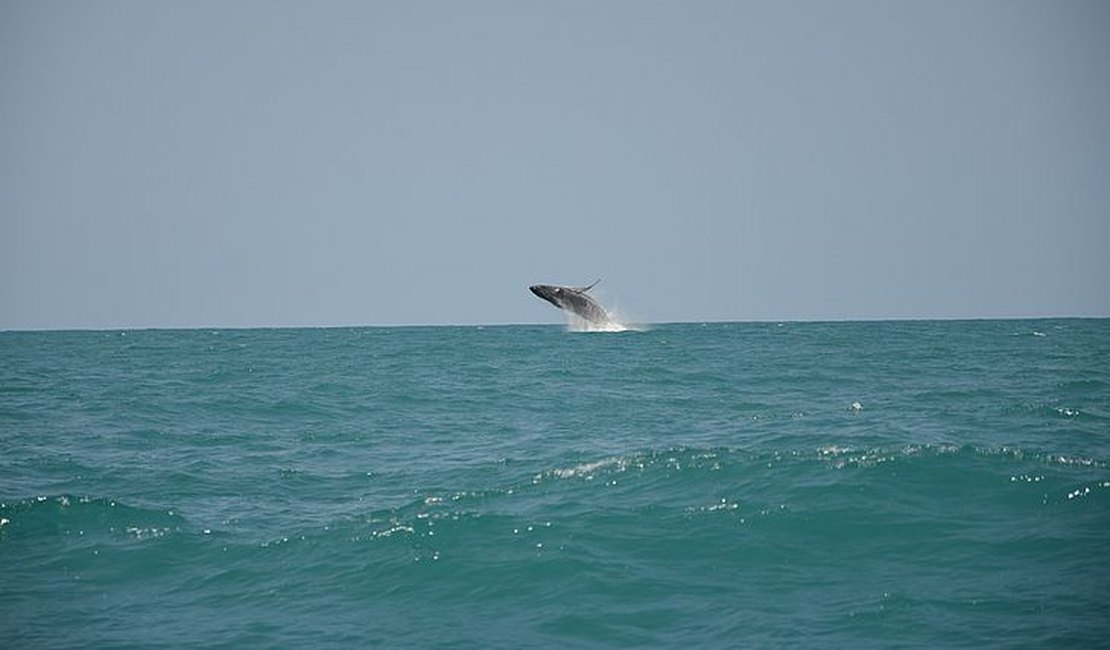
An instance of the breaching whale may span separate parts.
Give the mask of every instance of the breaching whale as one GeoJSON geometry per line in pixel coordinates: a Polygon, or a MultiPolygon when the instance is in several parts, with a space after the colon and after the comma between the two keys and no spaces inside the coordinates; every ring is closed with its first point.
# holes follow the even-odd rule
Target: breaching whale
{"type": "Polygon", "coordinates": [[[558,308],[573,314],[593,325],[603,326],[610,324],[612,320],[608,313],[590,296],[585,293],[599,282],[595,282],[585,287],[572,287],[552,285],[534,285],[529,287],[530,291],[540,298],[549,302],[558,308]]]}

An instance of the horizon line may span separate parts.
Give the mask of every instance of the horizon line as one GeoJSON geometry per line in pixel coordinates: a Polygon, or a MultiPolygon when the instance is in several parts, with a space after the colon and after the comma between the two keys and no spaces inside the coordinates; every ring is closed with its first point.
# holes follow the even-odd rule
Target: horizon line
{"type": "MultiPolygon", "coordinates": [[[[176,325],[29,327],[0,328],[0,333],[128,332],[149,331],[204,331],[304,330],[412,328],[462,328],[526,327],[543,326],[563,327],[566,323],[545,321],[541,322],[472,323],[414,323],[298,325],[176,325]]],[[[1045,315],[1041,316],[960,316],[932,317],[891,317],[801,318],[707,319],[638,322],[627,324],[634,326],[696,325],[717,324],[812,324],[835,323],[929,322],[1027,321],[1042,320],[1110,320],[1110,315],[1045,315]]]]}

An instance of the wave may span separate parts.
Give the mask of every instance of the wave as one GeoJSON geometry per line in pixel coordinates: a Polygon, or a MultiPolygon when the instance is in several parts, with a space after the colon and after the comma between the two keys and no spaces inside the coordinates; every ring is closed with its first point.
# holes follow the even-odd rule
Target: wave
{"type": "Polygon", "coordinates": [[[159,538],[181,530],[186,520],[172,510],[158,510],[130,506],[113,499],[65,494],[47,496],[38,496],[11,502],[0,503],[0,535],[28,537],[70,537],[105,538],[120,541],[140,541],[159,538]]]}
{"type": "Polygon", "coordinates": [[[673,448],[607,456],[551,467],[502,486],[475,490],[427,491],[402,506],[375,510],[345,522],[352,539],[410,545],[415,542],[437,546],[428,558],[438,559],[457,534],[479,529],[503,541],[524,533],[536,535],[595,524],[601,512],[630,514],[630,526],[647,511],[653,518],[684,520],[692,515],[736,515],[747,519],[781,515],[785,510],[820,508],[830,500],[850,509],[867,500],[883,504],[879,510],[915,502],[927,490],[930,500],[916,504],[925,509],[970,498],[1012,505],[1015,499],[1028,504],[1059,505],[1080,498],[1110,498],[1108,463],[1100,459],[1005,447],[997,448],[922,444],[881,449],[829,445],[779,452],[755,453],[732,449],[673,448]]]}
{"type": "MultiPolygon", "coordinates": [[[[425,523],[502,513],[571,511],[600,499],[614,506],[651,502],[696,507],[724,502],[803,500],[807,485],[850,487],[858,480],[893,491],[934,484],[939,492],[980,488],[997,491],[1009,489],[1009,484],[1038,484],[1051,502],[1069,501],[1068,494],[1099,495],[1110,486],[1110,462],[1102,458],[1015,447],[982,447],[947,444],[909,444],[887,447],[869,447],[834,443],[777,451],[753,451],[736,448],[670,448],[605,455],[527,471],[497,485],[422,490],[406,504],[360,513],[357,507],[334,511],[330,520],[308,512],[299,519],[312,522],[309,529],[360,530],[351,536],[379,539],[416,534],[425,523]]],[[[174,508],[140,507],[113,498],[62,494],[31,497],[0,503],[0,536],[102,536],[120,541],[142,541],[183,533],[205,535],[213,533],[211,525],[193,525],[174,508]]]]}

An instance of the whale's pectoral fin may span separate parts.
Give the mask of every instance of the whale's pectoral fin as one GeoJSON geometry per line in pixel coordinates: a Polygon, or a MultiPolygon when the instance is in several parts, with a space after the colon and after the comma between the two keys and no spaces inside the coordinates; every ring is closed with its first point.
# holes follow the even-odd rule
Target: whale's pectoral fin
{"type": "Polygon", "coordinates": [[[600,278],[593,283],[585,287],[577,288],[575,289],[577,292],[584,293],[588,291],[595,286],[600,282],[600,278]]]}

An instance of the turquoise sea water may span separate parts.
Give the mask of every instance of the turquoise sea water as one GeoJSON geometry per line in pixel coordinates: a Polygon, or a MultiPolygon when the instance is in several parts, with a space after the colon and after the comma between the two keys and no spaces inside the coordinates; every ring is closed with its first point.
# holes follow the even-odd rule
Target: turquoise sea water
{"type": "Polygon", "coordinates": [[[0,648],[179,646],[230,647],[849,647],[1108,646],[1110,633],[1110,320],[1066,320],[943,322],[673,324],[620,333],[575,333],[553,326],[0,333],[0,648]]]}

